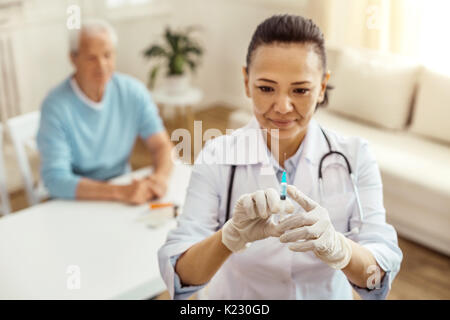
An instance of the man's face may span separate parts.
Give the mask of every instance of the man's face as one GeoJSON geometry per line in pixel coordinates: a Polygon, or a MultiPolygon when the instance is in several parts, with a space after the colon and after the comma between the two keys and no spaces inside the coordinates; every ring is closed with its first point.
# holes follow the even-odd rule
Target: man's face
{"type": "Polygon", "coordinates": [[[81,33],[78,53],[71,53],[71,59],[76,71],[78,78],[82,83],[82,85],[92,88],[100,88],[104,87],[111,77],[115,68],[115,49],[108,33],[106,32],[97,32],[94,34],[89,34],[85,32],[81,33]]]}

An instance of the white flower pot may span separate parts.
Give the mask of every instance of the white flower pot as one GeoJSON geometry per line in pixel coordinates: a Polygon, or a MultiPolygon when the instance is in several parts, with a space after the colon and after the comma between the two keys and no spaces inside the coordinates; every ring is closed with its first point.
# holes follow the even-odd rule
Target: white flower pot
{"type": "Polygon", "coordinates": [[[183,74],[183,75],[170,76],[166,77],[164,87],[167,93],[174,94],[179,94],[185,92],[189,87],[189,78],[187,74],[183,74]]]}

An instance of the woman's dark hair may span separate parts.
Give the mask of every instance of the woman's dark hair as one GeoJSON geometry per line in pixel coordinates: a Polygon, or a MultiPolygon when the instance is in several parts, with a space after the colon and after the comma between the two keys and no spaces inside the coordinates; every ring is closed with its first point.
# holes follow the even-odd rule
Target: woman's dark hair
{"type": "MultiPolygon", "coordinates": [[[[324,74],[325,76],[327,69],[327,62],[325,48],[325,42],[323,34],[319,28],[311,19],[307,19],[301,16],[284,14],[286,15],[275,15],[265,20],[259,24],[254,33],[248,48],[246,60],[247,67],[247,73],[250,66],[253,53],[260,45],[265,45],[277,43],[307,43],[312,45],[315,51],[319,56],[321,60],[324,74]]],[[[328,102],[328,90],[333,88],[327,85],[323,101],[316,106],[325,106],[328,102]]]]}

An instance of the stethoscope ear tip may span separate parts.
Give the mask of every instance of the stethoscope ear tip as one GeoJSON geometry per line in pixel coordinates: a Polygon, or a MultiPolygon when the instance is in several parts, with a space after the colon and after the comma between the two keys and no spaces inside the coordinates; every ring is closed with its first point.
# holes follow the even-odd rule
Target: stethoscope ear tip
{"type": "Polygon", "coordinates": [[[350,230],[351,231],[345,233],[344,236],[347,236],[345,237],[359,233],[359,229],[358,227],[354,227],[354,228],[350,230]]]}

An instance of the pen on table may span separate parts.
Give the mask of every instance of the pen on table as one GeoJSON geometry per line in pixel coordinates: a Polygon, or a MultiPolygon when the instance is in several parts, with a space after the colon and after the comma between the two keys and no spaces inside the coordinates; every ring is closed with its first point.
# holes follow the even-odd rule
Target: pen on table
{"type": "Polygon", "coordinates": [[[173,217],[177,217],[178,213],[178,210],[179,206],[173,203],[167,202],[169,203],[163,203],[153,202],[155,203],[150,203],[148,204],[150,211],[147,208],[143,215],[141,216],[136,220],[141,221],[145,221],[154,219],[154,217],[162,217],[167,216],[162,212],[157,209],[169,208],[173,208],[173,217]]]}
{"type": "Polygon", "coordinates": [[[178,212],[179,206],[171,202],[164,203],[158,202],[160,203],[156,202],[158,203],[151,203],[150,202],[149,207],[152,211],[152,209],[156,209],[168,207],[173,207],[173,213],[174,217],[176,217],[178,216],[178,212]]]}
{"type": "Polygon", "coordinates": [[[165,203],[150,203],[149,205],[150,209],[156,209],[161,208],[174,206],[174,204],[169,202],[165,203]]]}

